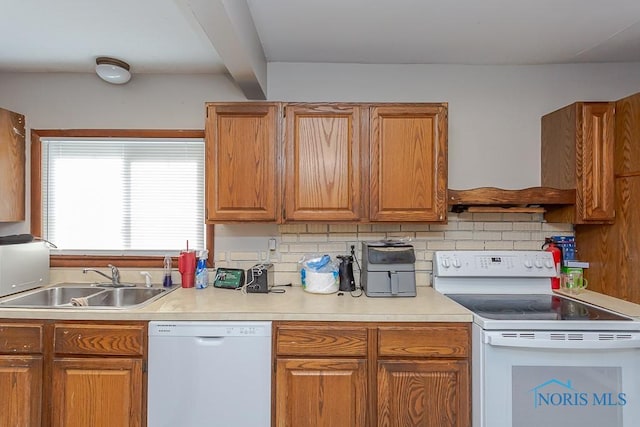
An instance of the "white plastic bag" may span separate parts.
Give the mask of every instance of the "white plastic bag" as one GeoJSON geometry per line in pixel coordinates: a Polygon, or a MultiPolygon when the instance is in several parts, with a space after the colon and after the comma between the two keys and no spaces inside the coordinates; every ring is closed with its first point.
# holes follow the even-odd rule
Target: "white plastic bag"
{"type": "Polygon", "coordinates": [[[339,274],[338,265],[331,259],[329,255],[314,255],[309,258],[304,257],[300,262],[301,266],[301,279],[303,290],[312,293],[327,294],[336,293],[339,289],[339,274]]]}

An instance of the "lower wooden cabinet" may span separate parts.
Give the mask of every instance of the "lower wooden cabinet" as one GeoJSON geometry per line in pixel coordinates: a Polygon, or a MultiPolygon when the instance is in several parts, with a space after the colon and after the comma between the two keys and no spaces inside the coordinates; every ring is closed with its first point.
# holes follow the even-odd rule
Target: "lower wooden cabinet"
{"type": "Polygon", "coordinates": [[[470,415],[469,398],[469,363],[465,360],[422,360],[400,361],[378,361],[378,406],[377,410],[378,426],[417,426],[432,427],[453,426],[458,427],[469,426],[470,415]]]}
{"type": "Polygon", "coordinates": [[[147,322],[108,322],[0,321],[0,419],[0,427],[76,427],[142,427],[146,425],[144,366],[147,348],[146,340],[147,322]]]}
{"type": "Polygon", "coordinates": [[[145,424],[143,374],[143,365],[146,354],[146,323],[93,323],[59,322],[53,326],[53,348],[52,375],[51,426],[56,427],[81,427],[85,426],[106,427],[140,427],[145,424]]]}
{"type": "Polygon", "coordinates": [[[382,323],[276,322],[274,326],[275,344],[275,374],[274,425],[278,427],[307,425],[320,426],[439,427],[467,427],[471,426],[470,385],[470,325],[465,323],[382,323]]]}
{"type": "Polygon", "coordinates": [[[0,427],[13,427],[17,426],[34,427],[41,425],[43,363],[42,356],[6,356],[0,356],[0,403],[0,427]]]}
{"type": "Polygon", "coordinates": [[[117,427],[140,427],[142,423],[142,407],[143,363],[141,359],[100,357],[102,358],[57,358],[53,361],[52,426],[58,427],[81,427],[92,426],[117,427]]]}
{"type": "Polygon", "coordinates": [[[43,336],[44,326],[42,321],[0,321],[0,427],[13,427],[17,426],[32,427],[42,426],[43,399],[43,336]]]}
{"type": "Polygon", "coordinates": [[[285,358],[277,361],[276,400],[278,419],[277,426],[288,427],[311,425],[321,427],[366,427],[367,395],[367,365],[364,359],[291,359],[285,358]]]}

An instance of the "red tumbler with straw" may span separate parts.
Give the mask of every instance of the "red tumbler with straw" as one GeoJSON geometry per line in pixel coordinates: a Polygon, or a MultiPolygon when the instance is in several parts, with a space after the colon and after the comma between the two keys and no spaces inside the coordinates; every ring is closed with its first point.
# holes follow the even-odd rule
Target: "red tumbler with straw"
{"type": "Polygon", "coordinates": [[[194,287],[194,280],[196,264],[196,258],[195,251],[190,251],[188,247],[188,239],[186,245],[186,250],[180,252],[178,259],[178,269],[181,275],[181,286],[184,288],[190,288],[194,287]]]}

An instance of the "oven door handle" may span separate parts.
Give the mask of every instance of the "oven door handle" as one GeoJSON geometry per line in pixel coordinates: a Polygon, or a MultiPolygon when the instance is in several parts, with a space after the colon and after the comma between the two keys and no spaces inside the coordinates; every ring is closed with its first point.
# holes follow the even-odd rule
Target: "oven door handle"
{"type": "Polygon", "coordinates": [[[542,348],[547,349],[574,349],[597,350],[632,349],[640,348],[640,339],[636,337],[630,339],[618,340],[604,340],[600,341],[594,340],[584,340],[586,341],[536,339],[518,338],[507,338],[489,335],[485,337],[485,343],[495,347],[513,347],[538,349],[542,348]]]}

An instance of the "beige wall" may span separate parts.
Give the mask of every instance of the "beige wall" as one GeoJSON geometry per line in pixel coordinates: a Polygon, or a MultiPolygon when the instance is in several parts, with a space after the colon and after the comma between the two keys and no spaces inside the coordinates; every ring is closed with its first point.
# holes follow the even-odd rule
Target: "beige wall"
{"type": "Polygon", "coordinates": [[[616,100],[640,90],[640,63],[616,64],[579,64],[512,66],[324,64],[270,63],[268,93],[271,98],[298,101],[440,102],[449,102],[449,188],[464,189],[482,186],[494,186],[515,189],[540,185],[540,117],[576,100],[616,100]]]}

